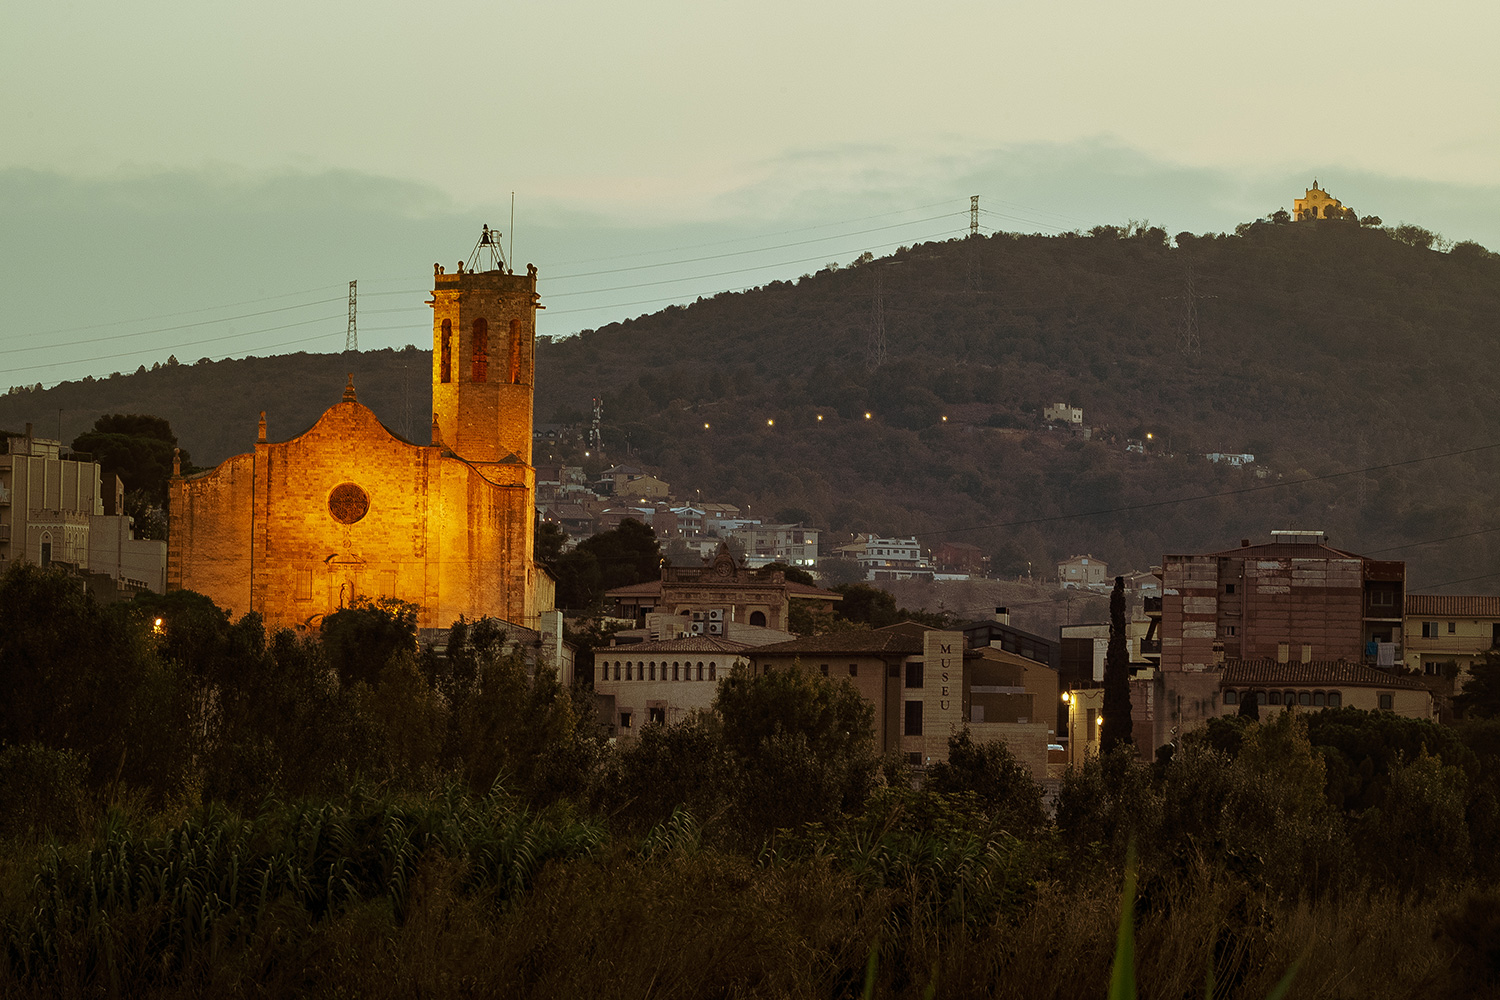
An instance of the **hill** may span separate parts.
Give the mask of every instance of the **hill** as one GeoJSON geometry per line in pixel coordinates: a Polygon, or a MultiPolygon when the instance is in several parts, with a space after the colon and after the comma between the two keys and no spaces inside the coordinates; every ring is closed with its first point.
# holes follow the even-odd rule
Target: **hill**
{"type": "MultiPolygon", "coordinates": [[[[905,248],[888,257],[707,299],[538,346],[538,420],[579,420],[595,395],[605,399],[605,453],[590,464],[624,460],[655,466],[683,493],[750,503],[755,513],[797,515],[835,530],[910,534],[974,542],[992,552],[997,572],[1041,575],[1056,557],[1089,550],[1118,569],[1147,567],[1165,552],[1206,550],[1283,527],[1323,528],[1338,546],[1409,560],[1414,587],[1463,580],[1462,590],[1494,590],[1500,568],[1500,532],[1492,514],[1500,471],[1500,424],[1491,384],[1500,356],[1500,258],[1471,243],[1438,252],[1431,234],[1410,226],[1388,231],[1345,223],[1259,223],[1225,234],[1167,236],[1162,230],[1135,225],[1053,237],[1006,234],[905,248]],[[1062,400],[1084,409],[1093,440],[1042,429],[1041,407],[1062,400]],[[1212,451],[1256,454],[1250,471],[1211,465],[1201,456],[1212,451]],[[1184,304],[1192,287],[1199,344],[1184,344],[1184,304]],[[876,326],[884,327],[884,362],[870,344],[876,326]],[[1144,441],[1146,455],[1126,452],[1129,439],[1144,441]]],[[[66,438],[102,412],[142,410],[166,416],[200,464],[249,448],[259,409],[266,409],[274,438],[298,432],[338,397],[346,370],[390,427],[423,436],[428,402],[426,351],[311,355],[182,366],[0,399],[0,426],[31,418],[50,431],[61,408],[66,438]]]]}

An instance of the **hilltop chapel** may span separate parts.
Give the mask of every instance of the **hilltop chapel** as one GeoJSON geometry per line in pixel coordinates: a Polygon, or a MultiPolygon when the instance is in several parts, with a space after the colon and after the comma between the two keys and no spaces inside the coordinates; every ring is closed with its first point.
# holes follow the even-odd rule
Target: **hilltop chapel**
{"type": "Polygon", "coordinates": [[[490,616],[533,628],[553,604],[554,581],[532,560],[535,474],[532,464],[533,388],[537,270],[530,264],[521,276],[506,267],[496,232],[486,229],[467,267],[460,261],[454,274],[434,264],[431,443],[418,445],[391,432],[357,397],[352,375],[341,400],[307,430],[285,441],[269,441],[263,411],[254,452],[232,457],[212,471],[171,479],[168,588],[199,591],[236,615],[257,611],[271,627],[314,628],[325,615],[361,598],[395,598],[421,606],[418,626],[444,628],[460,617],[490,616]]]}

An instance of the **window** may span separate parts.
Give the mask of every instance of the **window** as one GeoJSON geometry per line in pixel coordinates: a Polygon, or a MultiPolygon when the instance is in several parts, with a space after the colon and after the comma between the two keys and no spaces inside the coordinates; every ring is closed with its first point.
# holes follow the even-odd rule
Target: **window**
{"type": "Polygon", "coordinates": [[[666,724],[665,707],[650,707],[648,710],[648,722],[664,725],[666,724]]]}
{"type": "Polygon", "coordinates": [[[627,660],[625,667],[625,680],[629,681],[633,679],[632,672],[632,663],[627,660]]]}
{"type": "Polygon", "coordinates": [[[1301,706],[1311,706],[1311,693],[1306,691],[1298,693],[1298,704],[1301,706]]]}
{"type": "Polygon", "coordinates": [[[297,570],[295,577],[295,600],[300,601],[310,601],[312,596],[312,583],[313,571],[309,569],[297,570]]]}
{"type": "Polygon", "coordinates": [[[1382,693],[1378,695],[1378,706],[1380,710],[1388,711],[1393,710],[1393,694],[1389,693],[1382,693]]]}
{"type": "Polygon", "coordinates": [[[1224,692],[1224,703],[1227,705],[1238,705],[1238,692],[1232,689],[1229,689],[1224,692]]]}
{"type": "Polygon", "coordinates": [[[829,664],[820,664],[820,672],[823,677],[828,677],[829,673],[829,664]]]}
{"type": "Polygon", "coordinates": [[[678,661],[674,661],[672,665],[672,680],[676,681],[680,679],[680,665],[678,661]]]}
{"type": "Polygon", "coordinates": [[[1230,583],[1225,585],[1225,595],[1232,595],[1236,593],[1236,584],[1230,583]]]}
{"type": "Polygon", "coordinates": [[[1325,707],[1326,704],[1325,693],[1321,691],[1316,691],[1313,695],[1313,707],[1325,707]]]}
{"type": "Polygon", "coordinates": [[[923,663],[919,661],[906,664],[905,687],[909,689],[923,687],[923,663]]]}
{"type": "Polygon", "coordinates": [[[858,677],[858,663],[851,663],[848,667],[848,675],[851,677],[858,677]]]}
{"type": "Polygon", "coordinates": [[[511,318],[510,323],[510,356],[509,360],[510,374],[509,380],[511,384],[518,384],[520,380],[521,342],[520,322],[519,318],[511,318]]]}
{"type": "Polygon", "coordinates": [[[614,672],[613,679],[617,681],[621,680],[621,675],[620,671],[621,665],[619,661],[616,661],[614,665],[614,672]]]}
{"type": "Polygon", "coordinates": [[[445,383],[451,383],[451,375],[452,349],[451,343],[452,329],[450,319],[444,319],[441,324],[440,373],[440,382],[445,383]]]}
{"type": "Polygon", "coordinates": [[[1278,691],[1270,691],[1268,698],[1268,704],[1275,706],[1281,706],[1283,702],[1282,692],[1278,691]]]}
{"type": "Polygon", "coordinates": [[[922,736],[923,720],[923,701],[906,701],[905,706],[905,713],[903,734],[909,736],[922,736]]]}
{"type": "Polygon", "coordinates": [[[1227,625],[1225,630],[1227,636],[1235,636],[1237,633],[1237,627],[1233,625],[1227,625]]]}
{"type": "Polygon", "coordinates": [[[1284,691],[1284,705],[1289,706],[1296,704],[1297,698],[1295,691],[1284,691]]]}
{"type": "Polygon", "coordinates": [[[654,681],[656,678],[656,665],[654,661],[650,661],[649,666],[649,679],[654,681]]]}
{"type": "Polygon", "coordinates": [[[487,321],[481,317],[474,321],[472,329],[472,342],[471,346],[472,366],[472,381],[478,383],[487,382],[488,356],[488,342],[487,321]]]}
{"type": "Polygon", "coordinates": [[[41,537],[40,550],[40,565],[44,568],[49,567],[52,561],[52,550],[53,552],[52,540],[49,532],[44,532],[41,537]]]}
{"type": "Polygon", "coordinates": [[[1370,602],[1371,606],[1390,607],[1394,606],[1394,594],[1391,590],[1381,589],[1379,590],[1373,590],[1370,595],[1370,602]]]}
{"type": "Polygon", "coordinates": [[[696,680],[700,681],[704,680],[704,663],[700,660],[697,664],[696,680]]]}
{"type": "Polygon", "coordinates": [[[1341,707],[1342,698],[1341,697],[1341,692],[1337,691],[1332,691],[1328,693],[1328,707],[1335,708],[1341,707]]]}
{"type": "Polygon", "coordinates": [[[626,711],[620,713],[620,729],[629,729],[631,726],[632,717],[630,712],[626,711]]]}
{"type": "Polygon", "coordinates": [[[1456,633],[1456,622],[1450,620],[1447,624],[1447,633],[1451,635],[1456,633]]]}
{"type": "Polygon", "coordinates": [[[710,661],[709,666],[708,680],[712,681],[716,680],[716,668],[715,663],[711,662],[710,661]]]}
{"type": "Polygon", "coordinates": [[[1424,621],[1422,624],[1422,638],[1435,638],[1439,635],[1437,622],[1424,621]]]}
{"type": "Polygon", "coordinates": [[[753,611],[749,617],[749,624],[753,626],[765,627],[767,623],[766,615],[760,611],[753,611]]]}
{"type": "Polygon", "coordinates": [[[1255,700],[1257,705],[1266,705],[1268,701],[1268,696],[1266,691],[1257,691],[1255,694],[1255,700]]]}

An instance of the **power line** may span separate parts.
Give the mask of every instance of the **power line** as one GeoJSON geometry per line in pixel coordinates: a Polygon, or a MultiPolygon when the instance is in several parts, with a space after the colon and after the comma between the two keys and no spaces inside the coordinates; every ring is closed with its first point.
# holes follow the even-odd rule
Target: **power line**
{"type": "MultiPolygon", "coordinates": [[[[138,322],[153,322],[158,320],[240,306],[311,293],[324,290],[330,286],[321,286],[316,288],[295,292],[280,293],[243,301],[174,312],[147,317],[124,320],[115,320],[75,327],[42,331],[37,335],[46,336],[104,328],[138,322]]],[[[335,301],[338,299],[319,300],[319,302],[335,301]]]]}
{"type": "Polygon", "coordinates": [[[833,240],[864,235],[950,218],[961,213],[945,213],[940,215],[848,233],[843,233],[801,241],[748,249],[662,262],[571,274],[551,275],[545,280],[557,281],[686,264],[766,252],[833,240]]]}
{"type": "Polygon", "coordinates": [[[147,330],[58,344],[54,343],[29,347],[13,348],[0,351],[0,355],[45,349],[50,350],[92,344],[154,334],[164,333],[245,319],[342,301],[344,296],[232,316],[212,319],[147,330]]]}
{"type": "Polygon", "coordinates": [[[1500,442],[1445,453],[1300,479],[1275,482],[1226,491],[1096,510],[918,533],[927,536],[941,536],[975,531],[1027,526],[1037,524],[1131,512],[1247,494],[1262,491],[1331,480],[1349,476],[1391,469],[1426,462],[1500,449],[1500,442]]]}
{"type": "MultiPolygon", "coordinates": [[[[298,327],[323,322],[331,322],[341,317],[334,315],[295,322],[278,326],[197,341],[172,345],[164,348],[170,353],[177,349],[225,341],[267,332],[298,327]]],[[[10,371],[26,371],[51,368],[82,362],[95,362],[160,353],[163,348],[154,348],[147,350],[130,351],[118,354],[83,358],[72,358],[62,361],[14,368],[10,371]]],[[[254,349],[270,349],[264,347],[254,349]]]]}

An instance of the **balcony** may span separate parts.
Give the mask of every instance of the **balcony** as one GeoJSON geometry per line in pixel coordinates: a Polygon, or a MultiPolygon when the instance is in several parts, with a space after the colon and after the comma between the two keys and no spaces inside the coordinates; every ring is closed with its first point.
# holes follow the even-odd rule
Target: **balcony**
{"type": "Polygon", "coordinates": [[[11,503],[11,493],[9,489],[5,487],[0,487],[0,506],[9,506],[11,503]]]}
{"type": "Polygon", "coordinates": [[[1160,655],[1162,650],[1162,644],[1160,639],[1150,639],[1142,638],[1140,641],[1140,652],[1142,656],[1160,655]]]}
{"type": "Polygon", "coordinates": [[[1143,598],[1144,612],[1149,616],[1162,614],[1162,597],[1148,597],[1143,598]]]}

